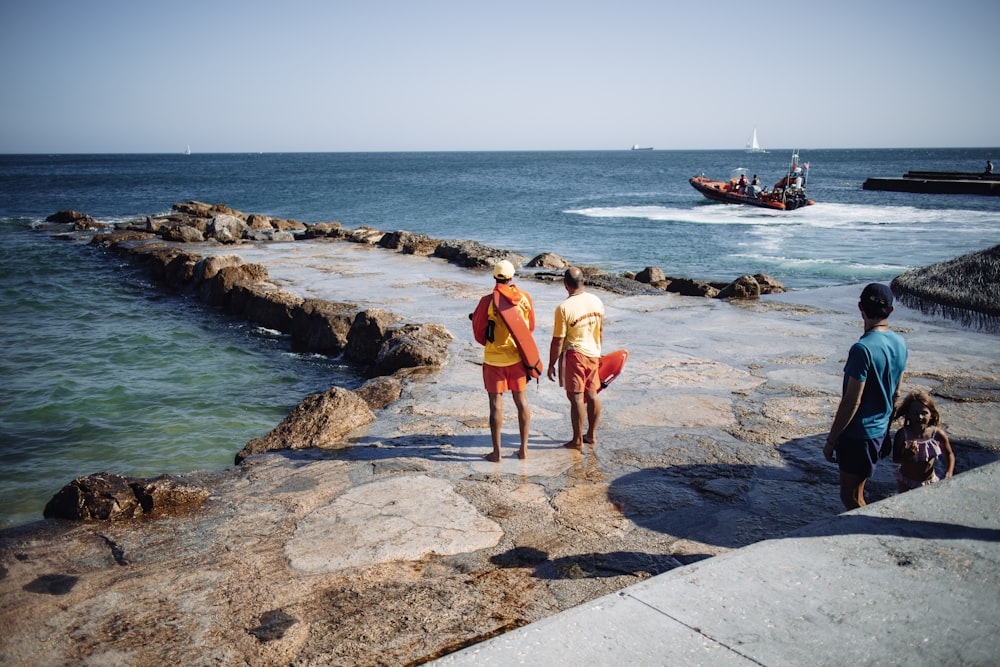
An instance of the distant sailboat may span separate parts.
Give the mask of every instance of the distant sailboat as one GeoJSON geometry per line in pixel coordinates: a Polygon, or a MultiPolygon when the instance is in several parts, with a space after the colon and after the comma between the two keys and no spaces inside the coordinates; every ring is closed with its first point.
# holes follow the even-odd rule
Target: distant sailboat
{"type": "Polygon", "coordinates": [[[746,152],[751,153],[767,153],[763,148],[761,148],[758,142],[757,132],[756,128],[754,128],[751,139],[746,145],[746,152]]]}
{"type": "Polygon", "coordinates": [[[190,145],[187,145],[185,150],[184,153],[186,155],[191,155],[191,152],[190,145]]]}

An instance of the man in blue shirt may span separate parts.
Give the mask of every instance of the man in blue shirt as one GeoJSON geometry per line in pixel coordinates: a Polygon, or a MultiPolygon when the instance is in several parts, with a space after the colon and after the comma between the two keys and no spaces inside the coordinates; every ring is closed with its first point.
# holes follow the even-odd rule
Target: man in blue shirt
{"type": "Polygon", "coordinates": [[[907,361],[908,351],[903,337],[889,330],[887,319],[893,308],[893,295],[888,286],[873,282],[865,287],[860,297],[859,306],[864,324],[864,334],[850,349],[844,372],[842,396],[823,451],[827,460],[838,463],[840,472],[840,497],[847,510],[865,506],[864,486],[880,456],[886,456],[890,450],[889,427],[895,403],[899,393],[899,383],[907,361]]]}

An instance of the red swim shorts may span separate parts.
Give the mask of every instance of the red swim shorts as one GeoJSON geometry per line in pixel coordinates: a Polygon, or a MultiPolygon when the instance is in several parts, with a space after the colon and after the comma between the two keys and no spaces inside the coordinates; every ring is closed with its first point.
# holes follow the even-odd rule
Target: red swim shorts
{"type": "Polygon", "coordinates": [[[599,372],[600,359],[585,356],[573,350],[568,350],[565,355],[564,366],[565,380],[564,378],[565,388],[568,393],[586,393],[588,387],[592,386],[595,392],[600,383],[599,372]]]}
{"type": "Polygon", "coordinates": [[[482,367],[483,371],[484,386],[489,393],[504,393],[509,390],[513,392],[524,392],[527,385],[527,375],[523,364],[517,363],[507,366],[495,366],[484,363],[482,367]]]}

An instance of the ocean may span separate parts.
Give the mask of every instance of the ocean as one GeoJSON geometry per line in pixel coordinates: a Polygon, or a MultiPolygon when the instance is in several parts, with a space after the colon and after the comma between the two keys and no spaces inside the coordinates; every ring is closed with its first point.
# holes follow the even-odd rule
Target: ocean
{"type": "Polygon", "coordinates": [[[698,173],[723,180],[734,167],[745,167],[771,185],[787,170],[791,150],[752,154],[736,151],[644,151],[127,155],[0,155],[0,482],[0,528],[38,520],[46,501],[72,478],[104,470],[139,476],[223,468],[247,440],[266,434],[305,396],[337,384],[354,387],[362,380],[338,360],[295,352],[282,337],[231,318],[194,300],[159,292],[140,271],[102,250],[52,238],[36,229],[47,215],[66,208],[85,212],[102,222],[118,222],[163,212],[179,201],[221,202],[240,210],[308,222],[339,221],[345,226],[421,232],[438,239],[470,239],[531,257],[545,251],[617,274],[656,265],[668,275],[727,281],[746,273],[767,272],[793,290],[888,280],[906,270],[1000,244],[1000,198],[863,191],[860,185],[869,176],[900,176],[908,170],[980,171],[1000,148],[800,150],[800,162],[810,163],[808,190],[816,205],[785,213],[708,202],[686,182],[698,173]]]}

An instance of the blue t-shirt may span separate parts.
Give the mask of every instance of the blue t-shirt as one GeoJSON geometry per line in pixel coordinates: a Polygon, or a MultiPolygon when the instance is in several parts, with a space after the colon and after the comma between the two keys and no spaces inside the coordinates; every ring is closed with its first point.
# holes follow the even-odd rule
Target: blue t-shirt
{"type": "Polygon", "coordinates": [[[859,408],[843,433],[848,437],[866,439],[881,438],[888,430],[894,405],[893,400],[908,358],[908,351],[904,339],[893,331],[872,331],[866,333],[851,347],[845,367],[843,388],[845,392],[849,377],[865,383],[859,408]]]}

